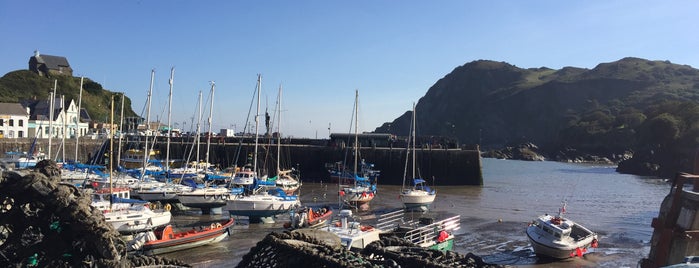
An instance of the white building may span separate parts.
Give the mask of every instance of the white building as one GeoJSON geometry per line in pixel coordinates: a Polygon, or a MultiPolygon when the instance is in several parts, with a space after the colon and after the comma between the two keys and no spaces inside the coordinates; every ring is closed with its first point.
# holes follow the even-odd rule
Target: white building
{"type": "Polygon", "coordinates": [[[28,137],[29,113],[20,103],[0,103],[0,137],[5,138],[23,138],[28,137]]]}
{"type": "Polygon", "coordinates": [[[38,101],[30,101],[24,106],[30,108],[29,131],[30,137],[47,138],[51,136],[55,138],[74,138],[76,134],[81,137],[88,133],[89,127],[86,118],[89,119],[85,112],[79,112],[77,106],[72,99],[67,105],[63,95],[59,98],[55,98],[53,102],[53,119],[49,119],[51,115],[50,111],[51,105],[48,100],[38,101]]]}

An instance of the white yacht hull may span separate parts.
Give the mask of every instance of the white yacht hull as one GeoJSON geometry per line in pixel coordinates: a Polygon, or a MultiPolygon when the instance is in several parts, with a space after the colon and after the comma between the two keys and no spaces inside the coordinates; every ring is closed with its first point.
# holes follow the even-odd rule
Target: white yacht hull
{"type": "Polygon", "coordinates": [[[417,190],[410,190],[403,193],[399,196],[404,205],[406,209],[411,210],[420,210],[427,211],[431,205],[435,201],[436,194],[431,194],[425,191],[417,190]]]}

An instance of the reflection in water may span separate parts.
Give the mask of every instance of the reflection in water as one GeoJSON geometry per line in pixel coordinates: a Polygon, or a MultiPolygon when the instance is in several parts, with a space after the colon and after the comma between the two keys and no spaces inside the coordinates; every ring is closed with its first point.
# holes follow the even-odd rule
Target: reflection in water
{"type": "MultiPolygon", "coordinates": [[[[550,162],[535,162],[483,159],[484,177],[484,186],[436,186],[437,197],[429,214],[441,217],[453,214],[461,214],[461,229],[456,232],[455,250],[461,253],[472,252],[493,263],[537,267],[608,267],[635,266],[639,259],[647,256],[652,229],[650,225],[652,218],[657,216],[660,203],[669,190],[669,186],[661,180],[628,175],[617,174],[612,167],[550,162]],[[600,234],[600,247],[584,257],[560,261],[541,258],[534,255],[524,234],[527,224],[538,215],[546,213],[556,213],[563,200],[567,201],[568,217],[600,234]]],[[[271,231],[281,231],[289,215],[281,215],[275,224],[248,224],[244,217],[239,219],[231,236],[218,244],[166,255],[181,259],[200,267],[229,267],[238,263],[245,253],[271,231]]],[[[337,184],[305,183],[300,190],[303,205],[338,204],[337,184]]],[[[372,211],[383,211],[401,207],[401,203],[398,197],[400,186],[379,185],[377,197],[371,202],[372,211]]],[[[175,224],[184,225],[197,221],[208,221],[228,217],[227,212],[222,215],[200,215],[197,211],[174,216],[175,224]]],[[[409,214],[409,217],[418,218],[421,214],[409,214]]]]}

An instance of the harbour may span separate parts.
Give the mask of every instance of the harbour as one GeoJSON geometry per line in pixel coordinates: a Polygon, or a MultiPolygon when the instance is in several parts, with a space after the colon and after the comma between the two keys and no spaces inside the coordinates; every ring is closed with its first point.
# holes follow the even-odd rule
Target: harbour
{"type": "MultiPolygon", "coordinates": [[[[651,221],[657,215],[660,204],[671,186],[663,179],[620,174],[616,173],[613,166],[603,166],[549,162],[531,162],[489,159],[483,159],[484,186],[467,186],[435,187],[439,194],[429,214],[439,217],[454,214],[461,214],[461,228],[456,232],[454,251],[461,253],[473,253],[482,257],[487,263],[529,267],[635,267],[640,260],[648,256],[652,232],[651,221]],[[524,231],[530,221],[540,214],[557,212],[564,198],[568,204],[568,215],[600,235],[600,246],[582,257],[558,261],[538,258],[532,251],[524,231]]],[[[196,267],[229,267],[237,264],[246,253],[270,232],[283,232],[286,215],[281,215],[275,224],[248,224],[243,217],[233,228],[231,236],[218,244],[162,255],[187,261],[196,267]]],[[[337,204],[337,185],[325,183],[304,183],[300,193],[302,204],[337,204]]],[[[402,204],[398,198],[399,186],[379,185],[379,193],[372,203],[371,211],[375,212],[399,208],[402,204]]],[[[203,215],[195,210],[174,215],[173,222],[183,226],[199,221],[208,221],[228,217],[228,215],[203,215]]],[[[424,215],[416,214],[412,217],[419,217],[424,215]]]]}

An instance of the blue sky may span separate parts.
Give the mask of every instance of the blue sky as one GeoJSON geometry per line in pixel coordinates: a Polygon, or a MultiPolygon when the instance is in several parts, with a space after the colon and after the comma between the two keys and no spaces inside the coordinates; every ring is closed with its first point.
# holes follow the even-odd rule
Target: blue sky
{"type": "Polygon", "coordinates": [[[213,129],[233,128],[240,132],[245,122],[258,74],[262,74],[262,107],[274,110],[278,86],[283,85],[282,132],[284,136],[327,138],[329,125],[332,132],[349,132],[355,91],[360,90],[359,131],[370,131],[411,109],[412,102],[419,100],[435,82],[459,66],[478,59],[504,61],[522,68],[572,66],[586,68],[627,57],[663,60],[699,67],[698,1],[522,1],[145,1],[25,1],[3,0],[0,5],[0,75],[27,67],[28,60],[36,49],[45,54],[67,57],[76,76],[86,76],[102,84],[106,89],[125,93],[134,101],[133,110],[140,114],[145,105],[151,69],[156,70],[151,118],[167,118],[168,81],[171,67],[175,67],[172,121],[189,129],[196,110],[198,91],[203,91],[205,104],[208,108],[209,81],[216,81],[213,114],[213,129]]]}

